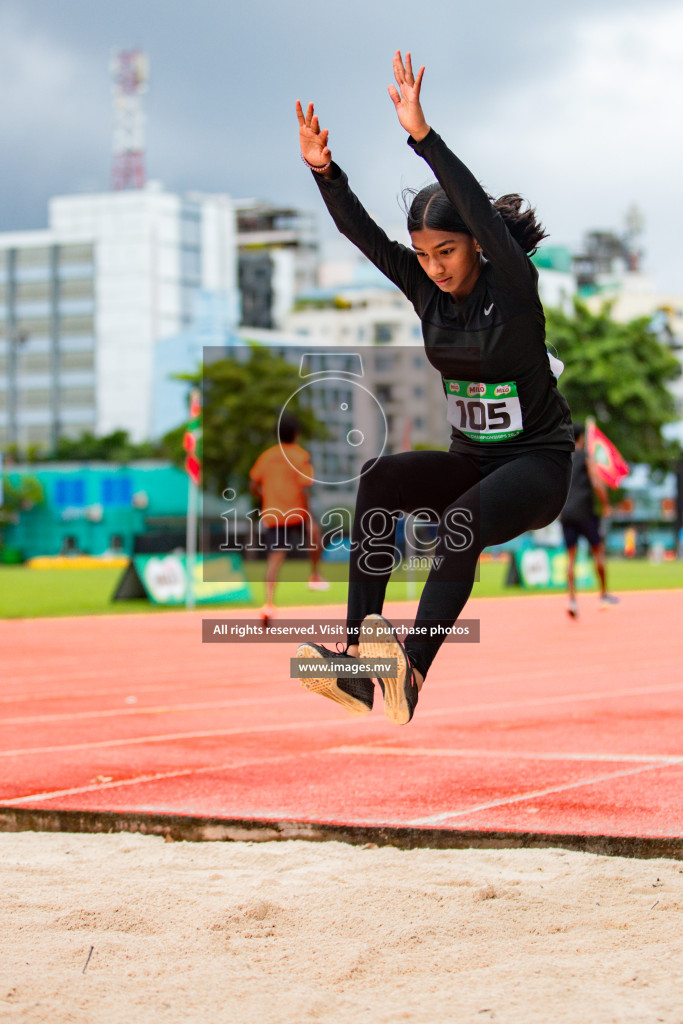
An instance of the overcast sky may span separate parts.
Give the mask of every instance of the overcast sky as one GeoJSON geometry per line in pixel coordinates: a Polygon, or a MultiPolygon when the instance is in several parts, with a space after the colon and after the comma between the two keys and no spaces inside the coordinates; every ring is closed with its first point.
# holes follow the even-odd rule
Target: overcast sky
{"type": "Polygon", "coordinates": [[[148,174],[173,190],[221,191],[319,210],[322,234],[330,233],[315,187],[299,159],[294,100],[314,100],[333,152],[363,202],[386,228],[401,221],[396,197],[404,185],[422,185],[431,179],[427,166],[409,150],[387,93],[394,49],[412,50],[416,64],[426,64],[422,103],[428,120],[492,192],[520,191],[532,201],[556,244],[578,244],[584,231],[594,228],[622,230],[627,209],[636,202],[644,217],[645,268],[659,288],[683,292],[682,218],[678,203],[682,165],[683,4],[667,0],[579,0],[559,5],[543,0],[469,0],[347,0],[341,3],[297,0],[0,0],[1,174],[0,230],[45,227],[50,195],[109,188],[112,120],[108,64],[112,48],[143,48],[151,60],[150,88],[146,97],[148,174]]]}

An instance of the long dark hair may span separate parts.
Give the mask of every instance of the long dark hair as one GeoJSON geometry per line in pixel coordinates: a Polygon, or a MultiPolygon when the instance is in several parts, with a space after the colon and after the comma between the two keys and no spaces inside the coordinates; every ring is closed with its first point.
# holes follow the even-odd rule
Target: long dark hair
{"type": "Polygon", "coordinates": [[[277,428],[278,438],[280,443],[285,444],[293,443],[298,435],[301,429],[299,420],[291,413],[287,412],[283,412],[279,420],[277,428]]]}
{"type": "MultiPolygon", "coordinates": [[[[457,209],[451,202],[441,186],[436,182],[419,190],[413,189],[404,189],[402,195],[409,233],[427,228],[460,233],[473,234],[463,221],[457,209]]],[[[536,211],[527,204],[524,209],[525,200],[519,194],[507,194],[495,199],[489,195],[493,207],[500,214],[513,237],[527,255],[533,255],[540,241],[548,236],[543,227],[536,219],[536,211]]]]}

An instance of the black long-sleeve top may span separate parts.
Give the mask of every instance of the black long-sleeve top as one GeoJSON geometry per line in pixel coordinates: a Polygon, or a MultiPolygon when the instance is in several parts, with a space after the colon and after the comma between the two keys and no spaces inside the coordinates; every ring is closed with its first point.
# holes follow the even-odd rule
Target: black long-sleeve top
{"type": "Polygon", "coordinates": [[[337,228],[410,299],[421,321],[427,358],[441,374],[447,399],[447,418],[452,428],[450,450],[485,455],[519,454],[538,448],[574,451],[570,411],[553,375],[545,343],[545,317],[538,293],[538,271],[511,234],[500,215],[468,168],[451,152],[437,133],[431,130],[423,141],[407,140],[414,150],[426,160],[458,213],[483,250],[486,261],[470,295],[457,302],[426,275],[412,249],[390,239],[372,219],[349,188],[346,174],[333,162],[333,177],[313,176],[337,228]]]}
{"type": "Polygon", "coordinates": [[[562,522],[582,523],[588,518],[596,513],[594,489],[588,472],[587,461],[587,454],[585,449],[577,448],[572,455],[572,473],[570,487],[567,500],[560,516],[562,522]]]}

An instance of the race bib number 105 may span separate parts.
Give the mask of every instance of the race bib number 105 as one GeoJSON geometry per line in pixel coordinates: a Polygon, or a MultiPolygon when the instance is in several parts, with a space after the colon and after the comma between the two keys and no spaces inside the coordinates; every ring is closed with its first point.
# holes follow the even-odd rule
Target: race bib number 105
{"type": "Polygon", "coordinates": [[[507,382],[492,384],[443,379],[447,397],[447,421],[470,439],[482,442],[495,442],[508,440],[520,434],[523,430],[521,407],[517,392],[516,382],[507,382]]]}

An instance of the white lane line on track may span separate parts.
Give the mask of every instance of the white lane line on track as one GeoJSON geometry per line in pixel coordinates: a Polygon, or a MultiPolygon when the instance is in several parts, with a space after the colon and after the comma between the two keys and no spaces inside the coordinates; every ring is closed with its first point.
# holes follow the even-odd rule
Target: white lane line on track
{"type": "MultiPolygon", "coordinates": [[[[420,718],[451,715],[507,709],[522,709],[530,707],[567,703],[578,703],[630,696],[642,696],[683,690],[683,683],[651,687],[634,687],[617,690],[607,690],[524,698],[516,700],[486,702],[477,704],[462,704],[452,709],[437,709],[420,712],[420,718]]],[[[66,712],[44,715],[13,717],[0,719],[0,726],[6,725],[86,719],[107,718],[122,716],[126,717],[145,714],[155,714],[223,707],[259,705],[292,699],[290,694],[282,697],[244,698],[233,701],[209,702],[194,704],[133,707],[82,712],[66,712]]]]}
{"type": "MultiPolygon", "coordinates": [[[[51,671],[43,671],[39,673],[23,672],[2,677],[6,685],[29,685],[37,683],[64,685],[66,675],[69,681],[104,680],[108,679],[119,680],[123,673],[129,673],[129,666],[117,666],[109,667],[97,665],[80,671],[74,670],[68,665],[55,665],[51,671]]],[[[557,673],[557,665],[538,668],[525,667],[518,670],[511,667],[511,674],[506,673],[506,679],[519,680],[545,679],[551,670],[557,673]]],[[[147,665],[136,664],[135,675],[146,678],[151,677],[158,679],[163,672],[168,671],[171,681],[175,681],[173,667],[161,669],[158,663],[147,665]]],[[[680,658],[655,656],[652,664],[659,668],[680,668],[680,658]]],[[[488,673],[485,666],[476,681],[487,683],[500,683],[500,672],[492,670],[488,673]]],[[[201,670],[211,676],[215,674],[225,679],[223,664],[215,665],[210,663],[202,666],[201,670]]],[[[602,676],[605,672],[599,667],[587,666],[585,670],[581,669],[582,675],[602,676]]],[[[450,685],[450,681],[446,676],[439,680],[440,685],[450,685]]],[[[269,662],[263,652],[259,651],[265,664],[265,669],[269,662]]],[[[80,667],[84,661],[80,657],[76,663],[80,667]]]]}
{"type": "Polygon", "coordinates": [[[660,771],[665,767],[680,766],[683,761],[680,757],[664,764],[646,765],[611,773],[594,776],[530,792],[502,798],[467,808],[442,812],[422,818],[413,819],[403,823],[408,826],[420,826],[441,824],[481,812],[523,802],[558,793],[598,784],[603,782],[649,772],[660,771]]]}
{"type": "MultiPolygon", "coordinates": [[[[0,798],[2,807],[16,806],[39,800],[43,801],[68,796],[138,785],[168,779],[209,773],[215,771],[238,770],[244,767],[295,760],[303,755],[298,753],[267,758],[260,757],[189,769],[143,775],[130,778],[54,791],[33,793],[4,800],[0,798]]],[[[448,811],[422,818],[399,822],[402,826],[415,827],[441,824],[476,813],[509,805],[618,778],[626,777],[683,763],[682,759],[670,760],[666,765],[651,765],[593,777],[497,800],[456,811],[448,811]]],[[[331,751],[317,751],[314,755],[331,751]]]]}
{"type": "MultiPolygon", "coordinates": [[[[0,750],[0,757],[5,757],[107,747],[153,743],[233,735],[250,735],[293,730],[358,724],[356,715],[332,720],[316,720],[296,721],[265,726],[244,727],[224,730],[210,730],[96,741],[77,744],[54,745],[4,751],[0,750]]],[[[683,684],[673,684],[668,686],[648,688],[630,688],[617,691],[598,691],[588,694],[571,694],[545,698],[531,698],[523,700],[459,706],[450,710],[440,708],[421,712],[420,718],[438,718],[442,721],[450,715],[461,716],[466,713],[552,704],[561,703],[600,700],[616,697],[638,695],[650,695],[654,693],[675,691],[683,689],[683,684]]]]}
{"type": "MultiPolygon", "coordinates": [[[[234,735],[250,735],[291,730],[356,724],[357,715],[339,719],[281,723],[267,726],[244,727],[224,730],[209,730],[97,741],[75,744],[54,745],[0,751],[0,757],[4,757],[119,746],[234,735]]],[[[420,712],[420,719],[437,717],[442,720],[451,715],[461,716],[466,713],[551,705],[559,703],[577,703],[629,696],[649,695],[683,690],[683,684],[671,684],[658,687],[641,687],[607,691],[595,691],[587,693],[555,695],[549,697],[531,698],[515,701],[492,702],[472,705],[461,705],[451,710],[439,708],[420,712]]]]}
{"type": "MultiPolygon", "coordinates": [[[[0,703],[10,703],[16,700],[24,701],[58,699],[69,699],[80,696],[98,696],[102,692],[108,696],[129,692],[130,688],[149,678],[158,679],[160,675],[158,665],[145,670],[136,667],[135,676],[128,686],[112,690],[83,690],[70,693],[63,690],[65,682],[92,680],[95,684],[110,679],[118,682],[122,675],[122,669],[106,670],[89,670],[84,673],[72,673],[60,670],[48,675],[35,676],[23,675],[2,677],[5,688],[14,685],[21,687],[38,682],[46,684],[53,682],[56,687],[62,687],[59,692],[19,695],[0,695],[0,703]]],[[[557,667],[553,666],[543,669],[506,673],[506,684],[511,685],[518,681],[527,682],[547,680],[551,675],[556,679],[557,667]]],[[[201,666],[203,686],[227,686],[224,669],[216,670],[211,666],[201,666]]],[[[157,686],[142,685],[139,689],[151,691],[162,690],[177,686],[183,688],[190,686],[186,674],[176,678],[171,676],[167,683],[157,686]]],[[[482,673],[476,679],[476,686],[500,685],[500,673],[482,673]]],[[[273,674],[264,667],[258,674],[249,677],[249,685],[270,681],[273,674]]],[[[657,670],[680,669],[680,659],[658,660],[655,666],[657,670]]],[[[593,670],[581,668],[581,675],[584,679],[593,675],[599,678],[605,673],[600,667],[593,670]]],[[[439,689],[451,687],[454,683],[446,678],[434,680],[433,687],[439,689]]]]}
{"type": "MultiPolygon", "coordinates": [[[[602,690],[538,697],[531,697],[514,700],[488,702],[469,705],[460,705],[457,709],[453,709],[453,713],[473,712],[514,708],[520,708],[568,703],[577,703],[632,696],[639,696],[679,691],[683,690],[683,683],[652,687],[631,687],[618,690],[602,690]]],[[[437,712],[424,712],[421,716],[436,714],[443,716],[452,712],[445,710],[437,712]]]]}
{"type": "MultiPolygon", "coordinates": [[[[119,681],[124,670],[120,668],[108,669],[94,667],[82,672],[74,672],[67,666],[56,666],[54,672],[37,675],[26,673],[4,677],[4,684],[9,685],[23,686],[52,683],[56,686],[63,686],[65,682],[82,682],[90,680],[97,683],[106,680],[119,681]]],[[[506,681],[542,679],[548,675],[548,669],[514,672],[510,675],[506,674],[506,681]]],[[[144,668],[136,665],[135,678],[159,678],[160,672],[158,664],[144,668]]],[[[211,676],[214,672],[225,685],[225,673],[222,667],[202,666],[202,672],[206,672],[211,676]]],[[[483,674],[478,678],[478,682],[489,683],[500,683],[500,675],[495,673],[489,675],[483,674]]],[[[442,684],[450,685],[449,680],[443,680],[442,684]]],[[[171,683],[176,681],[171,675],[171,683]]],[[[594,674],[601,675],[597,669],[594,674]]]]}
{"type": "Polygon", "coordinates": [[[370,744],[366,746],[347,745],[328,749],[324,753],[381,756],[406,756],[435,757],[484,760],[503,760],[508,759],[538,761],[576,761],[584,763],[589,762],[660,764],[683,763],[683,755],[649,755],[597,753],[513,751],[493,751],[489,749],[469,748],[455,748],[395,747],[370,744]]]}
{"type": "MultiPolygon", "coordinates": [[[[71,671],[68,666],[55,666],[52,672],[33,675],[29,672],[12,675],[5,675],[2,680],[6,686],[28,687],[37,685],[61,687],[72,684],[83,685],[89,682],[107,684],[111,682],[129,685],[139,682],[146,684],[151,680],[155,682],[162,680],[160,686],[182,684],[188,685],[188,671],[200,672],[209,680],[226,685],[225,665],[206,664],[187,666],[177,669],[173,666],[160,668],[159,663],[152,666],[142,666],[137,663],[132,673],[129,665],[106,668],[95,665],[85,671],[79,672],[71,671]],[[126,683],[126,679],[132,679],[132,683],[126,683]]],[[[259,674],[265,674],[270,666],[260,663],[259,674]]],[[[131,656],[135,656],[135,652],[131,652],[131,656]]]]}
{"type": "Polygon", "coordinates": [[[0,719],[0,726],[19,724],[108,718],[122,716],[126,717],[140,715],[167,714],[210,709],[255,706],[278,702],[291,701],[291,694],[278,697],[248,698],[190,704],[147,706],[133,706],[95,711],[73,712],[66,712],[41,715],[19,716],[0,719]]]}
{"type": "Polygon", "coordinates": [[[356,720],[359,716],[348,717],[327,720],[323,719],[300,722],[291,722],[248,728],[221,729],[125,738],[77,743],[45,746],[21,749],[0,750],[0,757],[14,757],[28,755],[140,745],[232,736],[267,734],[295,730],[314,729],[336,727],[346,727],[358,724],[356,720]]]}
{"type": "MultiPolygon", "coordinates": [[[[185,675],[181,678],[171,680],[164,684],[154,685],[140,682],[137,677],[124,687],[97,690],[92,688],[66,692],[63,688],[57,692],[53,691],[30,694],[19,693],[0,695],[0,705],[24,704],[46,702],[67,701],[83,698],[95,699],[125,697],[131,694],[146,695],[160,692],[168,694],[175,691],[196,690],[196,683],[185,675]]],[[[215,679],[203,675],[200,684],[202,690],[226,689],[229,685],[223,673],[215,679]]],[[[245,685],[249,687],[258,686],[272,682],[273,676],[270,672],[257,675],[250,675],[245,685]]],[[[63,679],[58,677],[55,682],[56,686],[63,684],[63,679]]]]}
{"type": "Polygon", "coordinates": [[[208,766],[142,775],[129,778],[53,791],[32,793],[9,799],[0,799],[0,803],[2,807],[21,805],[29,801],[56,799],[62,797],[138,785],[168,779],[203,774],[216,771],[234,770],[255,765],[259,765],[296,759],[303,755],[296,754],[246,759],[208,766]]]}

